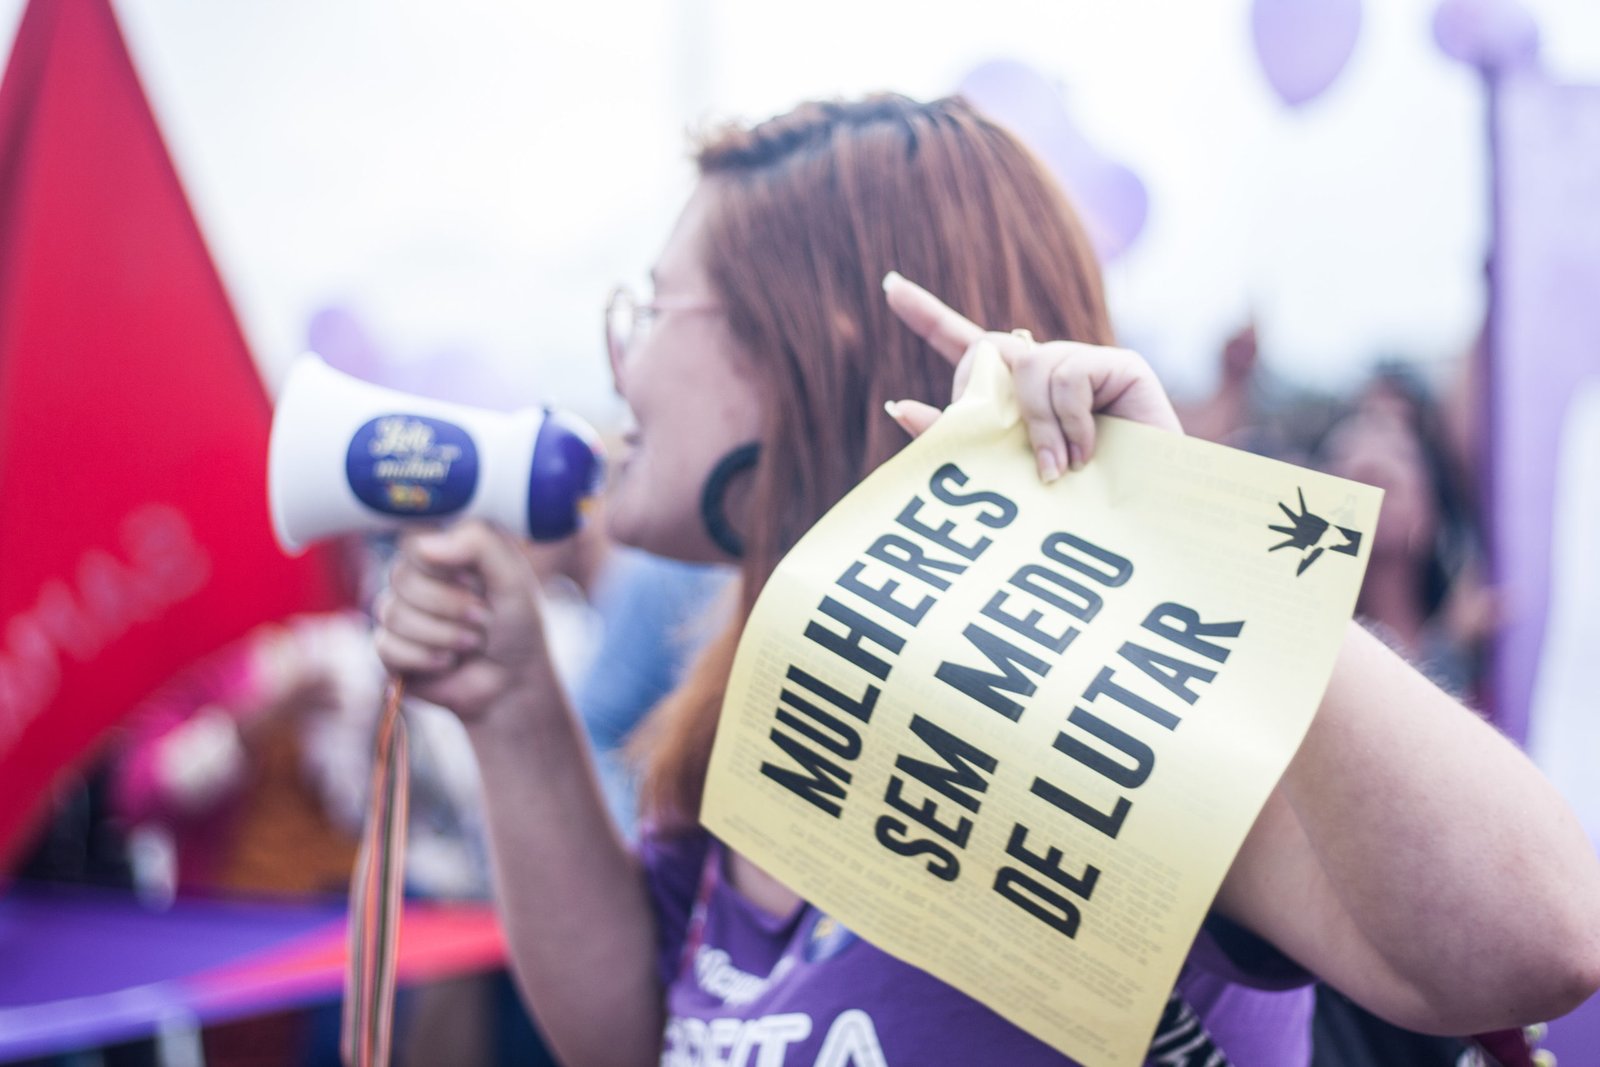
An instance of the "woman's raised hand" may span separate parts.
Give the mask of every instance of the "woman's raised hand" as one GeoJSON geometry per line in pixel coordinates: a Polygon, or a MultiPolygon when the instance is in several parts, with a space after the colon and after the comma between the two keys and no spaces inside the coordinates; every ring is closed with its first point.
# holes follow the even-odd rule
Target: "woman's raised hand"
{"type": "MultiPolygon", "coordinates": [[[[1013,373],[1021,412],[1043,481],[1050,482],[1067,470],[1078,470],[1093,457],[1095,443],[1094,414],[1114,415],[1174,432],[1183,431],[1169,398],[1145,360],[1131,350],[1067,341],[1037,342],[1027,335],[986,331],[916,284],[891,271],[882,282],[889,305],[903,322],[955,365],[954,397],[962,395],[970,375],[974,345],[981,340],[991,342],[1013,373]]],[[[890,413],[913,437],[926,430],[941,414],[939,410],[912,398],[891,403],[890,413]]]]}
{"type": "Polygon", "coordinates": [[[509,692],[555,684],[543,632],[538,581],[517,540],[503,531],[476,520],[442,529],[404,534],[385,590],[377,600],[375,645],[386,668],[405,677],[411,694],[451,709],[464,719],[476,719],[509,692]]]}

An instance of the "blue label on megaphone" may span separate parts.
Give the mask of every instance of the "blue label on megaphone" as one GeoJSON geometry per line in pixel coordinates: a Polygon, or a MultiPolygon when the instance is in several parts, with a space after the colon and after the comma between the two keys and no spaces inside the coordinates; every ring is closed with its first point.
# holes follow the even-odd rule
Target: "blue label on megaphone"
{"type": "Polygon", "coordinates": [[[472,439],[464,429],[448,422],[415,414],[382,415],[365,423],[352,437],[346,457],[346,475],[352,492],[366,505],[385,514],[406,517],[447,516],[463,508],[472,498],[478,479],[478,454],[472,439]]]}

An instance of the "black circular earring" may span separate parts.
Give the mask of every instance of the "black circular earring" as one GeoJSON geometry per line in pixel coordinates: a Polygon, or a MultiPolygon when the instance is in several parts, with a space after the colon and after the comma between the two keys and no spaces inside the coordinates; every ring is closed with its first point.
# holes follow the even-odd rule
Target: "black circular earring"
{"type": "Polygon", "coordinates": [[[744,553],[743,540],[732,527],[726,512],[726,498],[729,485],[735,476],[753,467],[759,459],[760,445],[755,441],[733,449],[719,460],[708,477],[701,494],[700,509],[705,528],[713,543],[733,558],[742,558],[744,553]]]}

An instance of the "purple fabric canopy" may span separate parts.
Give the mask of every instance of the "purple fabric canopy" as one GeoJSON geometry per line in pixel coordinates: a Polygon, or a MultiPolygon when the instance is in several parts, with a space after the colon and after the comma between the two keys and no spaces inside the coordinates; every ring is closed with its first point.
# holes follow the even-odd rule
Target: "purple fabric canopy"
{"type": "MultiPolygon", "coordinates": [[[[345,903],[341,900],[302,904],[184,900],[163,911],[148,910],[127,894],[73,887],[20,886],[0,898],[0,1062],[131,1039],[151,1033],[166,1020],[210,1023],[339,997],[345,954],[345,903]]],[[[488,968],[503,961],[503,943],[489,906],[432,907],[408,906],[403,924],[400,967],[403,980],[488,968]]]]}

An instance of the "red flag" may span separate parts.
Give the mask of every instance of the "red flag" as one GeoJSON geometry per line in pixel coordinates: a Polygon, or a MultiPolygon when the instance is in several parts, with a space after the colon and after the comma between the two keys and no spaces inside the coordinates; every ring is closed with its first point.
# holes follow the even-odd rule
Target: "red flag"
{"type": "Polygon", "coordinates": [[[127,709],[183,666],[266,620],[337,603],[332,573],[322,557],[287,560],[272,540],[264,490],[270,405],[135,74],[107,0],[30,0],[0,90],[0,862],[6,858],[53,780],[83,755],[127,709]]]}

